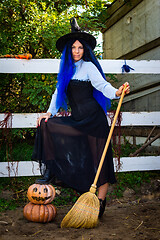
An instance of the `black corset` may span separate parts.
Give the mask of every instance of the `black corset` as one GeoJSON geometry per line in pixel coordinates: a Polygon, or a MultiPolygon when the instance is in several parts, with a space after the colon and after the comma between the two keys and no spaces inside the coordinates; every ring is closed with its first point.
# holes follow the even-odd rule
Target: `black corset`
{"type": "Polygon", "coordinates": [[[68,86],[67,92],[67,96],[69,101],[69,104],[71,108],[72,113],[72,117],[77,120],[81,120],[91,115],[97,111],[100,107],[100,106],[97,102],[93,96],[93,88],[90,82],[88,81],[71,80],[68,86]]]}

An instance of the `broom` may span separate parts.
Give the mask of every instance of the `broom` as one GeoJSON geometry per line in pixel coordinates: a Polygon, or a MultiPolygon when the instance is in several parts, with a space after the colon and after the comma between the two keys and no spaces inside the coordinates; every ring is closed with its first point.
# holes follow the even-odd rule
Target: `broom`
{"type": "Polygon", "coordinates": [[[90,188],[89,192],[82,194],[71,209],[63,219],[61,223],[61,228],[67,227],[80,228],[93,228],[97,225],[100,205],[98,197],[95,195],[97,186],[96,186],[98,179],[104,160],[107,151],[112,135],[117,118],[119,113],[124,96],[126,87],[127,87],[127,84],[125,84],[115,115],[105,146],[97,171],[94,181],[90,188]]]}

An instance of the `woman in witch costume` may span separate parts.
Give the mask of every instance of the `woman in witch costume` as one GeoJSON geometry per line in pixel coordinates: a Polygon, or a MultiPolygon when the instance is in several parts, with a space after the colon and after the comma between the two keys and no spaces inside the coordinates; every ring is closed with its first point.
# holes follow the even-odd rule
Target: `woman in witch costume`
{"type": "MultiPolygon", "coordinates": [[[[88,191],[94,179],[109,132],[109,128],[106,116],[107,109],[110,107],[110,99],[119,98],[124,87],[123,85],[119,89],[115,89],[111,84],[106,81],[103,71],[93,52],[96,45],[96,40],[91,34],[81,31],[74,17],[71,21],[71,28],[72,32],[59,38],[56,44],[57,49],[62,52],[60,67],[57,86],[52,98],[48,111],[37,120],[37,130],[34,149],[32,159],[40,162],[41,171],[45,165],[45,171],[42,178],[35,181],[40,184],[44,184],[54,182],[55,177],[70,187],[82,193],[88,191]],[[71,116],[63,117],[54,117],[60,107],[66,108],[68,103],[71,109],[71,116]]],[[[111,144],[107,152],[99,178],[97,185],[98,189],[98,197],[100,201],[100,207],[99,218],[103,215],[106,203],[106,196],[108,188],[108,183],[112,184],[116,182],[114,169],[111,144]]],[[[129,83],[126,89],[126,93],[130,92],[129,83]]]]}

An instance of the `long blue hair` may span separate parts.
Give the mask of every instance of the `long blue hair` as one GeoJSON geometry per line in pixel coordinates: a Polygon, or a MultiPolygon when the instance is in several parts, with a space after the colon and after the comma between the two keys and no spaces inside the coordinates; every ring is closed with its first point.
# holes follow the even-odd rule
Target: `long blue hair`
{"type": "MultiPolygon", "coordinates": [[[[84,48],[84,52],[83,59],[85,61],[91,61],[97,68],[101,74],[104,79],[106,80],[105,75],[100,65],[91,48],[86,42],[85,40],[81,39],[72,39],[66,43],[65,47],[63,50],[61,58],[60,67],[59,73],[57,79],[58,80],[57,85],[57,89],[58,93],[57,95],[56,106],[58,109],[62,107],[67,110],[67,89],[68,85],[74,74],[76,69],[73,58],[72,57],[72,47],[73,43],[77,40],[82,44],[84,48]]],[[[110,99],[106,98],[101,92],[94,88],[93,89],[93,95],[94,97],[103,109],[106,114],[108,109],[109,110],[111,103],[110,99]]]]}

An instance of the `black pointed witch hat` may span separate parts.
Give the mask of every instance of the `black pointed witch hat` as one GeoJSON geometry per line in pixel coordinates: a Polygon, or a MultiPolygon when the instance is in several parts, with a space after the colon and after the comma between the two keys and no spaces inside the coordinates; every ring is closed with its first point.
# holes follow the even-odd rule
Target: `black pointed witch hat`
{"type": "Polygon", "coordinates": [[[79,27],[75,18],[71,18],[70,20],[71,28],[71,33],[66,34],[59,38],[56,43],[56,46],[59,51],[62,52],[66,43],[71,39],[82,39],[84,40],[91,46],[92,50],[95,48],[96,44],[96,38],[90,34],[86,32],[81,31],[80,27],[79,27]]]}

